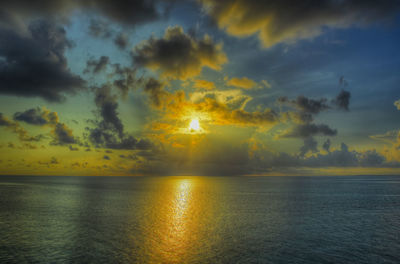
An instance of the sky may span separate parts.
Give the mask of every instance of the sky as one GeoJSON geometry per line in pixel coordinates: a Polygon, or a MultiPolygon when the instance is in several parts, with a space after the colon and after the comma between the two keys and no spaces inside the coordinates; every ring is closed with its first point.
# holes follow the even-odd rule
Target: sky
{"type": "Polygon", "coordinates": [[[245,0],[151,0],[119,1],[15,0],[0,4],[0,175],[193,175],[210,176],[251,175],[335,175],[398,174],[400,170],[400,52],[400,0],[347,0],[273,1],[245,0]]]}

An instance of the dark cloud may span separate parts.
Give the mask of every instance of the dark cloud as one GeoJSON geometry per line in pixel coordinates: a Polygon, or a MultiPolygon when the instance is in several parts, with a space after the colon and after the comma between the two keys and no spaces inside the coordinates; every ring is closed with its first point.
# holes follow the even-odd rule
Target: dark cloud
{"type": "Polygon", "coordinates": [[[124,33],[121,33],[117,35],[114,40],[115,45],[121,50],[125,50],[129,43],[128,35],[124,33]]]}
{"type": "Polygon", "coordinates": [[[326,98],[322,98],[318,100],[308,98],[304,96],[299,96],[294,100],[290,100],[286,97],[282,97],[278,98],[278,102],[283,104],[287,104],[295,108],[304,113],[317,114],[321,112],[330,108],[328,104],[327,105],[327,100],[326,98]]]}
{"type": "Polygon", "coordinates": [[[91,19],[89,26],[89,34],[93,36],[93,37],[104,38],[108,38],[112,36],[112,31],[108,23],[102,20],[96,19],[91,19]]]}
{"type": "Polygon", "coordinates": [[[44,108],[40,108],[39,107],[35,108],[29,109],[23,112],[16,112],[14,115],[14,120],[18,121],[22,121],[27,123],[29,124],[42,126],[43,125],[54,124],[58,123],[58,114],[55,112],[51,112],[44,108]]]}
{"type": "Polygon", "coordinates": [[[96,88],[95,93],[95,102],[97,107],[100,120],[94,121],[96,128],[86,128],[89,132],[89,141],[97,147],[113,149],[139,149],[143,146],[150,147],[152,143],[144,144],[147,140],[143,139],[139,140],[132,136],[125,133],[124,131],[124,127],[117,111],[118,107],[117,96],[111,94],[111,87],[106,85],[105,85],[100,88],[96,88]]]}
{"type": "Polygon", "coordinates": [[[0,126],[2,126],[14,133],[18,135],[19,140],[24,141],[40,141],[43,137],[43,135],[31,136],[29,134],[18,122],[15,122],[11,120],[5,116],[1,113],[0,114],[0,126]]]}
{"type": "Polygon", "coordinates": [[[340,1],[324,0],[317,0],[301,1],[293,0],[271,1],[247,0],[198,0],[204,5],[205,9],[215,21],[218,26],[230,34],[235,36],[244,37],[254,34],[258,35],[264,47],[269,47],[281,42],[292,43],[299,39],[306,39],[315,37],[322,33],[324,27],[339,28],[344,28],[352,26],[362,26],[377,21],[393,18],[400,6],[399,0],[387,0],[383,1],[367,0],[363,1],[357,0],[344,0],[340,1]]]}
{"type": "Polygon", "coordinates": [[[169,95],[168,94],[164,89],[164,83],[163,83],[156,79],[151,77],[146,82],[144,86],[144,91],[148,94],[153,105],[157,107],[161,107],[162,106],[162,102],[165,97],[169,95]]]}
{"type": "Polygon", "coordinates": [[[326,152],[330,152],[331,142],[329,138],[323,143],[322,147],[326,152]]]}
{"type": "Polygon", "coordinates": [[[16,13],[22,16],[35,16],[39,15],[62,16],[66,17],[73,11],[77,9],[82,9],[95,12],[103,15],[110,19],[123,24],[132,25],[139,24],[151,21],[165,15],[168,10],[168,6],[174,2],[168,0],[164,1],[160,0],[122,0],[118,1],[100,0],[81,0],[77,1],[63,0],[54,1],[50,0],[39,0],[35,1],[27,0],[15,0],[13,1],[7,1],[1,4],[3,9],[13,13],[16,13]]]}
{"type": "Polygon", "coordinates": [[[76,138],[73,136],[73,132],[72,129],[68,128],[65,124],[61,123],[57,123],[54,127],[52,131],[52,132],[54,139],[51,144],[54,145],[60,145],[73,144],[78,143],[76,138]]]}
{"type": "Polygon", "coordinates": [[[119,64],[113,64],[114,71],[113,74],[115,76],[115,80],[113,82],[114,87],[116,87],[121,93],[123,98],[125,98],[130,90],[134,90],[135,89],[140,85],[142,81],[141,78],[136,78],[136,70],[135,68],[127,67],[123,67],[119,64]]]}
{"type": "Polygon", "coordinates": [[[71,42],[66,37],[66,33],[64,29],[49,21],[40,20],[31,23],[28,29],[28,33],[24,34],[5,28],[0,28],[0,55],[3,59],[0,62],[0,93],[28,97],[40,97],[48,101],[55,102],[64,101],[66,93],[73,94],[84,88],[85,81],[78,76],[71,73],[67,65],[67,61],[64,55],[65,50],[71,46],[71,42]]]}
{"type": "Polygon", "coordinates": [[[302,147],[300,149],[300,156],[303,157],[309,152],[315,153],[318,152],[318,147],[317,149],[318,144],[316,140],[312,137],[307,137],[309,138],[304,139],[304,143],[302,147]]]}
{"type": "Polygon", "coordinates": [[[388,167],[399,166],[399,164],[395,164],[387,161],[384,156],[378,153],[375,149],[362,152],[354,151],[356,150],[350,151],[346,144],[342,143],[340,149],[332,151],[324,155],[319,154],[315,156],[310,157],[304,161],[304,166],[315,167],[388,167]]]}
{"type": "Polygon", "coordinates": [[[148,40],[144,41],[136,47],[132,55],[135,63],[142,66],[155,70],[159,70],[163,77],[184,80],[199,75],[203,67],[208,67],[217,70],[221,70],[221,65],[228,61],[225,54],[222,50],[222,45],[214,43],[210,37],[206,36],[202,39],[196,39],[185,33],[181,27],[177,26],[167,28],[163,38],[158,38],[152,37],[148,40]]]}
{"type": "Polygon", "coordinates": [[[351,94],[350,92],[343,90],[341,90],[341,91],[333,101],[333,102],[339,109],[343,109],[344,110],[349,111],[349,107],[351,94]]]}
{"type": "Polygon", "coordinates": [[[103,158],[103,159],[108,160],[110,160],[110,157],[108,155],[104,155],[103,158]]]}
{"type": "MultiPolygon", "coordinates": [[[[68,126],[63,123],[59,123],[59,118],[57,112],[52,112],[45,108],[40,108],[38,107],[36,108],[29,109],[23,112],[16,112],[14,115],[14,120],[21,121],[33,125],[43,126],[46,125],[52,127],[51,134],[53,138],[52,145],[61,145],[74,144],[79,142],[73,135],[73,131],[68,126]]],[[[71,151],[72,146],[70,146],[71,151]]]]}
{"type": "Polygon", "coordinates": [[[87,65],[85,71],[84,69],[84,73],[88,73],[90,72],[96,74],[106,69],[106,68],[109,63],[109,57],[107,56],[102,56],[97,60],[93,59],[89,59],[86,63],[87,65]]]}
{"type": "Polygon", "coordinates": [[[328,125],[324,124],[313,124],[309,123],[311,124],[298,124],[293,127],[288,131],[283,134],[282,137],[297,137],[306,138],[311,136],[320,135],[330,136],[334,136],[337,134],[337,130],[335,129],[330,128],[328,125]]]}

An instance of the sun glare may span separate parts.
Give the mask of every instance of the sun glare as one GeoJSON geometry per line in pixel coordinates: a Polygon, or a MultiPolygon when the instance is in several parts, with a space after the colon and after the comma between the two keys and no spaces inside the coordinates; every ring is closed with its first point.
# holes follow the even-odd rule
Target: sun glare
{"type": "Polygon", "coordinates": [[[189,131],[192,132],[196,132],[200,131],[201,128],[200,127],[199,121],[196,117],[195,119],[192,119],[189,125],[189,131]]]}

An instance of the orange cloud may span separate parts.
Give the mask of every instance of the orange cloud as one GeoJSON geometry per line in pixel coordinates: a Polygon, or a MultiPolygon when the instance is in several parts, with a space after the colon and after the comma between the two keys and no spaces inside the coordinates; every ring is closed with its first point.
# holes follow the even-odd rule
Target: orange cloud
{"type": "Polygon", "coordinates": [[[250,89],[257,86],[257,83],[254,81],[246,77],[240,78],[235,77],[227,81],[227,85],[245,89],[250,89]]]}

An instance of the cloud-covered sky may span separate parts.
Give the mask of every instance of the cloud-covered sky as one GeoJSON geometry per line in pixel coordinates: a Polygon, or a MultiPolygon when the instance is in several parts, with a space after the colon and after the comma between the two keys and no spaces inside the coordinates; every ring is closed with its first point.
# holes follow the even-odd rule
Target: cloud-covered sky
{"type": "Polygon", "coordinates": [[[369,1],[345,0],[292,1],[220,0],[48,1],[13,0],[0,5],[0,174],[43,175],[333,175],[356,174],[398,174],[400,170],[400,4],[399,0],[369,1]]]}

